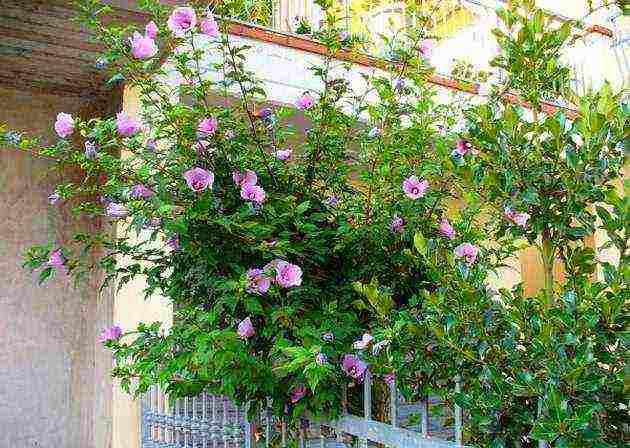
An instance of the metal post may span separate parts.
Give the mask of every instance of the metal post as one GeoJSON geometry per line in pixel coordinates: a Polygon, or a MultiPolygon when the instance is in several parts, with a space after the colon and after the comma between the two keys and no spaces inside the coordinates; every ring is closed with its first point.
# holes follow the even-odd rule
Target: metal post
{"type": "MultiPolygon", "coordinates": [[[[463,412],[460,406],[456,405],[454,406],[455,428],[455,440],[457,445],[462,446],[463,436],[463,428],[462,430],[463,422],[463,412]]],[[[462,383],[459,374],[455,379],[455,393],[461,393],[462,383]]]]}
{"type": "MultiPolygon", "coordinates": [[[[371,398],[372,380],[372,376],[370,370],[366,370],[363,384],[364,388],[364,417],[366,421],[371,421],[371,398]]],[[[361,438],[359,441],[359,448],[368,448],[368,440],[365,438],[361,438]]]]}
{"type": "Polygon", "coordinates": [[[425,397],[420,403],[420,410],[421,418],[420,423],[421,429],[421,433],[423,437],[429,437],[429,418],[428,401],[428,397],[425,397]]]}
{"type": "Polygon", "coordinates": [[[390,397],[390,418],[392,427],[397,428],[397,418],[398,392],[396,387],[395,380],[389,385],[390,397]]]}

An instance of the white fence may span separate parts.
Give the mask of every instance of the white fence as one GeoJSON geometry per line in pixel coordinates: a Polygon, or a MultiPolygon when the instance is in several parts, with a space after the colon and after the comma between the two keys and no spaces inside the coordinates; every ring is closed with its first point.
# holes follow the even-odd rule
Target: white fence
{"type": "MultiPolygon", "coordinates": [[[[367,372],[363,385],[363,415],[359,416],[346,413],[336,421],[319,421],[303,419],[298,428],[288,428],[285,419],[273,419],[269,408],[251,421],[247,419],[247,410],[238,408],[227,399],[207,394],[172,400],[157,387],[153,387],[142,399],[142,448],[260,448],[296,446],[300,448],[366,448],[375,444],[392,448],[451,448],[463,446],[463,412],[457,405],[452,411],[453,427],[445,426],[443,417],[436,418],[430,415],[430,408],[441,403],[428,399],[414,404],[405,404],[395,387],[390,388],[390,405],[388,422],[375,421],[372,417],[372,376],[367,372]],[[409,427],[409,415],[419,416],[419,424],[409,427]]],[[[457,378],[454,383],[455,390],[461,389],[461,383],[457,378]]]]}

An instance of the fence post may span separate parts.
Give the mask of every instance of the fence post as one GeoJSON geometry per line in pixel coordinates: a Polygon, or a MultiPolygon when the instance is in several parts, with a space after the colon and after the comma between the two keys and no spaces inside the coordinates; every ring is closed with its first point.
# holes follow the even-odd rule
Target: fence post
{"type": "MultiPolygon", "coordinates": [[[[539,396],[537,403],[537,415],[539,418],[542,414],[543,408],[543,401],[539,396]]],[[[543,440],[539,440],[538,445],[539,448],[547,448],[547,442],[543,440]]]]}
{"type": "MultiPolygon", "coordinates": [[[[454,409],[455,425],[455,440],[457,445],[462,446],[463,436],[463,428],[462,430],[463,422],[463,415],[462,408],[455,403],[454,409]]],[[[455,393],[461,393],[462,383],[461,376],[457,375],[455,379],[455,393]]]]}
{"type": "Polygon", "coordinates": [[[429,433],[429,424],[428,401],[428,397],[424,397],[424,398],[420,403],[420,411],[421,417],[420,421],[421,433],[423,437],[428,437],[429,433]]]}
{"type": "MultiPolygon", "coordinates": [[[[367,422],[371,420],[371,398],[372,380],[372,376],[371,371],[367,370],[365,371],[363,387],[364,386],[364,418],[367,422]]],[[[368,448],[368,439],[360,439],[359,444],[360,448],[368,448]]]]}
{"type": "Polygon", "coordinates": [[[390,418],[392,427],[395,428],[397,427],[397,417],[398,411],[397,407],[398,403],[398,394],[396,385],[394,380],[389,384],[390,398],[390,418]]]}
{"type": "Polygon", "coordinates": [[[245,448],[256,448],[256,440],[255,435],[257,423],[258,418],[254,417],[250,418],[251,408],[251,403],[248,403],[245,410],[246,413],[245,418],[245,448]]]}

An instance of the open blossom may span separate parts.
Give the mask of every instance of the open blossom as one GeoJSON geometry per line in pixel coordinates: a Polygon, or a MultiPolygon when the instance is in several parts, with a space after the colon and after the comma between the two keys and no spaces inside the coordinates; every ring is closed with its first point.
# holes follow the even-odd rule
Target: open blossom
{"type": "Polygon", "coordinates": [[[377,127],[375,127],[371,129],[368,134],[368,137],[373,139],[378,137],[381,136],[381,130],[377,127]]]}
{"type": "Polygon", "coordinates": [[[214,179],[214,174],[210,171],[208,171],[198,167],[196,167],[186,171],[183,175],[189,188],[196,192],[201,192],[207,189],[211,189],[213,185],[214,179]]]}
{"type": "Polygon", "coordinates": [[[297,108],[301,110],[307,110],[313,107],[315,103],[315,101],[312,96],[308,93],[304,93],[298,100],[296,104],[297,108]]]}
{"type": "Polygon", "coordinates": [[[288,288],[296,286],[300,286],[302,282],[302,271],[300,267],[296,265],[287,262],[283,260],[275,260],[275,270],[276,274],[275,279],[278,284],[284,288],[288,288]]]}
{"type": "Polygon", "coordinates": [[[257,176],[255,172],[251,170],[247,170],[243,172],[237,171],[232,172],[232,178],[236,185],[242,188],[247,185],[252,185],[252,186],[257,184],[257,176]]]}
{"type": "Polygon", "coordinates": [[[447,218],[442,218],[440,221],[439,226],[439,230],[440,234],[450,239],[454,239],[455,237],[455,231],[453,227],[450,223],[447,218]]]}
{"type": "Polygon", "coordinates": [[[212,15],[210,15],[201,21],[200,25],[200,29],[202,33],[210,37],[215,38],[219,36],[219,27],[216,21],[212,15]]]}
{"type": "Polygon", "coordinates": [[[166,245],[174,251],[176,251],[180,250],[180,244],[179,235],[178,237],[177,235],[170,238],[166,241],[166,245]]]}
{"type": "Polygon", "coordinates": [[[333,333],[331,332],[327,332],[322,335],[322,339],[326,342],[333,342],[335,338],[333,333]]]}
{"type": "Polygon", "coordinates": [[[293,389],[290,397],[291,403],[296,403],[307,394],[307,389],[304,384],[300,384],[293,389]]]}
{"type": "Polygon", "coordinates": [[[240,338],[247,339],[251,337],[256,333],[251,320],[249,316],[247,318],[240,322],[237,329],[237,333],[240,338]]]}
{"type": "Polygon", "coordinates": [[[63,267],[65,263],[65,259],[64,257],[61,249],[56,249],[50,253],[49,258],[46,264],[50,267],[59,268],[63,267]]]}
{"type": "Polygon", "coordinates": [[[435,48],[436,44],[434,40],[426,39],[425,39],[420,42],[419,47],[419,51],[423,57],[429,57],[433,49],[435,48]]]}
{"type": "Polygon", "coordinates": [[[168,27],[176,37],[183,37],[185,33],[195,28],[197,21],[195,10],[190,7],[179,7],[174,9],[167,23],[168,27]]]}
{"type": "Polygon", "coordinates": [[[54,205],[58,203],[59,202],[61,198],[59,194],[60,193],[55,192],[48,196],[48,201],[50,205],[54,205]]]}
{"type": "Polygon", "coordinates": [[[398,216],[394,216],[390,224],[390,229],[392,232],[399,233],[403,233],[405,225],[405,223],[404,219],[398,216]]]}
{"type": "Polygon", "coordinates": [[[109,202],[106,208],[106,212],[107,216],[115,218],[124,218],[128,216],[128,211],[126,207],[122,204],[114,202],[109,202]]]}
{"type": "Polygon", "coordinates": [[[156,39],[156,38],[158,34],[159,30],[157,26],[154,21],[150,21],[145,27],[145,32],[146,36],[152,39],[156,39]]]}
{"type": "Polygon", "coordinates": [[[315,360],[318,365],[323,365],[327,363],[328,359],[326,355],[324,353],[320,352],[316,355],[315,360]]]}
{"type": "Polygon", "coordinates": [[[356,380],[362,382],[364,378],[365,373],[367,369],[366,363],[356,356],[350,354],[346,354],[342,361],[342,367],[345,373],[356,380]]]}
{"type": "Polygon", "coordinates": [[[478,154],[479,151],[473,147],[472,143],[469,141],[464,139],[460,139],[457,143],[457,144],[456,148],[454,152],[458,155],[460,156],[464,156],[469,153],[474,155],[478,154]]]}
{"type": "Polygon", "coordinates": [[[424,180],[420,180],[415,176],[411,176],[403,181],[403,189],[407,197],[411,199],[418,199],[424,196],[426,192],[429,187],[428,181],[424,180]]]}
{"type": "Polygon", "coordinates": [[[207,154],[211,154],[215,152],[216,148],[212,147],[210,143],[206,140],[200,140],[193,144],[193,148],[198,155],[207,154]]]}
{"type": "Polygon", "coordinates": [[[280,150],[275,152],[274,154],[277,159],[281,161],[286,161],[290,159],[291,159],[293,151],[290,149],[286,149],[288,150],[280,150]]]}
{"type": "Polygon", "coordinates": [[[337,206],[339,203],[339,199],[335,196],[328,196],[325,201],[326,205],[333,207],[337,206]]]}
{"type": "Polygon", "coordinates": [[[87,140],[84,145],[84,154],[87,159],[92,159],[96,158],[97,154],[97,146],[95,142],[91,140],[87,140]]]}
{"type": "Polygon", "coordinates": [[[117,127],[118,133],[122,136],[126,137],[130,137],[136,134],[140,131],[141,127],[141,123],[137,120],[129,116],[122,111],[117,114],[117,127]]]}
{"type": "Polygon", "coordinates": [[[455,248],[455,255],[460,258],[464,258],[467,263],[471,264],[475,262],[479,251],[478,247],[472,244],[467,242],[460,245],[455,248]]]}
{"type": "Polygon", "coordinates": [[[257,185],[253,185],[245,184],[241,189],[241,197],[246,200],[253,202],[257,204],[260,204],[264,202],[266,198],[266,194],[263,188],[257,185]]]}
{"type": "Polygon", "coordinates": [[[131,192],[131,196],[136,199],[142,198],[147,199],[154,195],[154,192],[143,184],[138,184],[134,186],[133,185],[131,192]]]}
{"type": "Polygon", "coordinates": [[[362,350],[368,347],[373,340],[374,339],[372,335],[368,333],[364,333],[361,339],[353,343],[353,348],[355,349],[362,350]]]}
{"type": "Polygon", "coordinates": [[[197,131],[198,135],[202,137],[207,137],[213,135],[217,131],[218,127],[218,120],[214,117],[209,117],[211,118],[206,118],[201,121],[198,126],[197,131]]]}
{"type": "Polygon", "coordinates": [[[269,289],[271,283],[271,279],[265,275],[265,271],[261,269],[254,268],[247,271],[248,286],[247,289],[249,292],[257,294],[262,294],[266,293],[269,289]]]}
{"type": "Polygon", "coordinates": [[[137,59],[147,59],[157,55],[158,49],[153,38],[146,36],[142,36],[139,32],[135,31],[133,36],[130,40],[132,52],[133,57],[137,59]]]}
{"type": "Polygon", "coordinates": [[[531,216],[527,213],[520,213],[514,211],[507,206],[504,210],[504,216],[509,220],[521,227],[526,227],[528,221],[531,216]]]}
{"type": "Polygon", "coordinates": [[[122,335],[122,330],[119,326],[115,325],[116,326],[109,327],[103,330],[99,338],[99,342],[104,343],[111,341],[115,341],[119,339],[122,335]]]}
{"type": "Polygon", "coordinates": [[[232,140],[235,136],[235,132],[232,130],[230,129],[225,132],[224,137],[228,140],[232,140]]]}
{"type": "Polygon", "coordinates": [[[395,374],[391,373],[383,376],[383,379],[387,385],[391,388],[392,387],[394,387],[396,379],[396,378],[395,374]]]}
{"type": "Polygon", "coordinates": [[[65,113],[58,113],[54,127],[54,128],[59,137],[66,138],[73,134],[74,130],[75,124],[73,117],[69,114],[65,113]]]}

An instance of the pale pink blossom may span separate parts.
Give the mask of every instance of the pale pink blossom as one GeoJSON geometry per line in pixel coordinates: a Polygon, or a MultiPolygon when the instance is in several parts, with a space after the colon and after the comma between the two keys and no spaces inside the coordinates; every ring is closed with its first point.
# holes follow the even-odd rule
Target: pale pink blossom
{"type": "Polygon", "coordinates": [[[149,188],[142,184],[137,184],[132,187],[131,191],[131,195],[134,199],[138,199],[142,198],[147,199],[153,196],[154,192],[149,188]]]}
{"type": "Polygon", "coordinates": [[[141,127],[141,123],[137,120],[129,116],[125,113],[121,111],[117,115],[117,130],[120,135],[126,137],[130,137],[136,134],[140,131],[141,127]]]}
{"type": "Polygon", "coordinates": [[[206,118],[201,121],[198,126],[197,130],[197,134],[202,137],[207,137],[213,135],[217,131],[218,127],[218,120],[214,117],[209,117],[211,118],[206,118]]]}
{"type": "Polygon", "coordinates": [[[114,218],[118,218],[120,219],[128,217],[128,210],[124,204],[113,202],[109,202],[106,207],[106,212],[107,216],[114,218]]]}
{"type": "Polygon", "coordinates": [[[419,47],[419,51],[423,57],[429,57],[431,53],[436,46],[436,42],[433,40],[427,39],[425,39],[420,42],[419,47]]]}
{"type": "Polygon", "coordinates": [[[465,156],[465,155],[470,153],[474,155],[478,154],[478,150],[474,148],[474,147],[470,141],[464,139],[460,139],[457,143],[457,145],[455,151],[459,156],[465,156]]]}
{"type": "Polygon", "coordinates": [[[297,101],[296,105],[298,109],[303,110],[307,110],[313,107],[315,103],[315,101],[313,97],[308,93],[304,93],[297,101]]]}
{"type": "Polygon", "coordinates": [[[75,125],[75,121],[71,115],[66,113],[59,113],[57,116],[56,121],[54,126],[55,130],[59,137],[66,138],[73,134],[75,125]]]}
{"type": "Polygon", "coordinates": [[[104,343],[111,341],[115,341],[119,339],[122,335],[122,329],[118,326],[114,326],[110,327],[103,330],[99,338],[99,342],[104,343]]]}
{"type": "Polygon", "coordinates": [[[419,180],[416,176],[412,176],[404,180],[403,185],[403,189],[407,197],[411,199],[418,199],[423,197],[430,186],[427,180],[419,180]]]}
{"type": "Polygon", "coordinates": [[[285,150],[279,150],[274,153],[274,155],[278,160],[282,161],[286,161],[291,159],[293,152],[293,150],[289,149],[285,150]]]}
{"type": "Polygon", "coordinates": [[[362,383],[365,373],[367,369],[366,363],[356,356],[350,354],[346,354],[342,361],[342,367],[345,373],[349,376],[362,383]]]}
{"type": "Polygon", "coordinates": [[[391,340],[385,339],[373,345],[372,350],[372,352],[374,356],[378,356],[383,348],[387,347],[391,344],[391,340]]]}
{"type": "Polygon", "coordinates": [[[197,21],[196,13],[194,9],[190,7],[179,7],[174,9],[167,23],[168,27],[176,37],[183,37],[187,32],[192,30],[195,28],[197,21]]]}
{"type": "Polygon", "coordinates": [[[178,235],[177,235],[170,238],[166,241],[166,245],[174,251],[179,251],[180,249],[180,240],[178,235]]]}
{"type": "Polygon", "coordinates": [[[157,26],[154,21],[150,21],[145,27],[145,32],[146,36],[152,39],[156,39],[156,38],[158,34],[159,30],[157,26]]]}
{"type": "Polygon", "coordinates": [[[467,263],[471,264],[475,262],[479,251],[478,247],[470,243],[466,242],[466,243],[461,244],[455,248],[455,255],[460,258],[464,258],[467,263]]]}
{"type": "Polygon", "coordinates": [[[185,172],[183,175],[190,189],[196,192],[201,192],[212,188],[214,180],[214,174],[210,171],[208,171],[198,167],[195,167],[185,172]]]}
{"type": "Polygon", "coordinates": [[[59,193],[57,192],[53,192],[52,194],[48,196],[48,201],[50,205],[56,205],[61,199],[61,197],[59,193]]]}
{"type": "Polygon", "coordinates": [[[396,375],[392,373],[390,373],[385,375],[384,375],[383,379],[386,384],[391,388],[394,387],[396,379],[396,375]]]}
{"type": "Polygon", "coordinates": [[[241,189],[241,197],[246,200],[259,204],[264,202],[266,198],[266,194],[263,188],[257,185],[251,185],[245,184],[241,189]]]}
{"type": "Polygon", "coordinates": [[[373,340],[374,339],[372,335],[368,333],[364,333],[361,339],[354,342],[353,344],[353,348],[359,350],[363,350],[369,346],[373,340]]]}
{"type": "Polygon", "coordinates": [[[247,290],[252,293],[259,294],[264,294],[268,291],[271,284],[271,279],[265,275],[265,271],[261,269],[254,268],[247,271],[247,275],[248,285],[247,290]]]}
{"type": "Polygon", "coordinates": [[[212,15],[210,15],[201,21],[200,25],[200,29],[202,33],[210,37],[215,38],[219,36],[219,27],[216,21],[212,15]]]}
{"type": "Polygon", "coordinates": [[[158,50],[154,40],[150,37],[146,36],[142,36],[139,32],[135,32],[130,40],[132,52],[133,57],[137,59],[146,59],[151,58],[157,54],[158,50]]]}
{"type": "Polygon", "coordinates": [[[440,221],[439,226],[439,230],[440,234],[450,239],[454,239],[455,237],[455,230],[448,220],[449,219],[443,218],[440,221]]]}
{"type": "Polygon", "coordinates": [[[284,288],[288,288],[296,286],[300,286],[302,282],[302,271],[300,267],[296,265],[287,262],[283,260],[275,260],[273,261],[276,274],[275,279],[278,284],[284,288]]]}
{"type": "Polygon", "coordinates": [[[240,322],[237,329],[237,333],[240,338],[244,339],[248,339],[255,334],[255,329],[249,316],[247,318],[240,322]]]}
{"type": "Polygon", "coordinates": [[[57,268],[62,268],[65,264],[65,259],[64,257],[61,249],[56,249],[50,253],[49,258],[46,264],[47,266],[57,268]]]}
{"type": "Polygon", "coordinates": [[[307,394],[307,389],[304,384],[299,384],[301,385],[296,386],[291,393],[290,399],[291,403],[295,404],[307,394]]]}
{"type": "Polygon", "coordinates": [[[237,171],[232,172],[232,178],[236,185],[242,188],[247,185],[252,185],[252,186],[257,184],[257,174],[251,170],[247,170],[243,172],[237,171]]]}
{"type": "Polygon", "coordinates": [[[504,215],[507,220],[511,221],[517,225],[521,227],[526,227],[530,216],[528,213],[521,213],[513,211],[510,207],[505,207],[504,211],[504,215]]]}
{"type": "Polygon", "coordinates": [[[390,224],[390,229],[392,232],[399,233],[403,233],[404,231],[405,223],[404,219],[398,216],[394,216],[390,224]]]}

